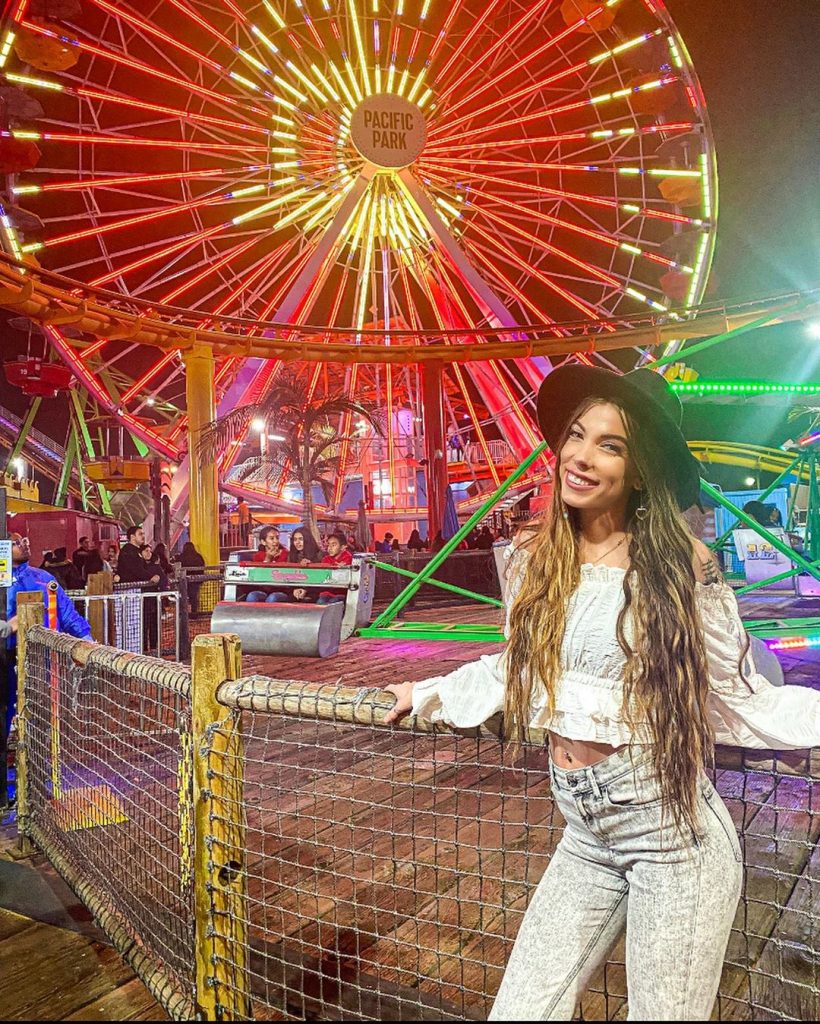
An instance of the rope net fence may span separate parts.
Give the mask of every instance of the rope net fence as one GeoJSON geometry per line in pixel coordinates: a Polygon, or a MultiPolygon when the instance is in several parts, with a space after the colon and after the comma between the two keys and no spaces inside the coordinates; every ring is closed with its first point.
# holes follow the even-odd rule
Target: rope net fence
{"type": "MultiPolygon", "coordinates": [[[[214,843],[215,861],[244,863],[246,896],[241,914],[214,912],[211,925],[226,951],[242,945],[243,953],[224,962],[217,1002],[249,1003],[256,1019],[486,1019],[524,912],[562,833],[563,821],[551,798],[545,740],[536,736],[516,752],[486,727],[468,734],[419,729],[419,723],[391,730],[377,725],[392,700],[375,691],[279,681],[256,676],[222,684],[218,700],[231,709],[215,729],[204,753],[213,787],[209,818],[243,847],[241,855],[214,843]],[[235,779],[244,779],[240,798],[224,796],[235,779]]],[[[714,779],[740,832],[746,870],[743,892],[726,957],[716,1013],[720,1019],[816,1019],[820,1003],[820,856],[815,848],[820,826],[815,786],[820,765],[807,754],[746,756],[728,750],[719,757],[714,779]]],[[[580,1007],[582,1019],[624,1019],[628,999],[622,942],[595,978],[580,1007]]]]}
{"type": "Polygon", "coordinates": [[[182,666],[79,641],[35,625],[26,636],[23,726],[27,783],[26,821],[21,807],[21,831],[32,838],[78,892],[154,995],[176,1017],[193,1015],[193,926],[191,860],[191,794],[192,756],[189,670],[182,666]]]}
{"type": "MultiPolygon", "coordinates": [[[[238,641],[225,635],[196,638],[192,672],[180,665],[78,641],[35,626],[25,631],[21,741],[25,780],[21,776],[20,830],[39,845],[86,903],[159,1002],[174,1018],[239,1019],[486,1019],[527,906],[562,834],[563,821],[551,798],[545,738],[534,734],[519,748],[500,742],[498,721],[467,732],[406,720],[395,728],[382,725],[392,699],[382,691],[241,676],[238,641]]],[[[816,785],[820,772],[818,751],[783,754],[721,750],[713,777],[739,831],[745,864],[744,886],[726,957],[716,1012],[720,1020],[805,1020],[820,1018],[820,813],[816,785]]],[[[594,979],[579,1008],[583,1020],[624,1019],[628,997],[622,943],[594,979]]]]}

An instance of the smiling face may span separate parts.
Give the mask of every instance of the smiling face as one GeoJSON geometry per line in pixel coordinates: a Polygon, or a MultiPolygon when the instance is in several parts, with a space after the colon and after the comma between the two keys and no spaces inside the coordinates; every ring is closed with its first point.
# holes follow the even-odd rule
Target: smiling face
{"type": "Polygon", "coordinates": [[[626,427],[621,411],[614,404],[602,402],[588,407],[571,424],[560,453],[560,477],[561,495],[565,504],[581,513],[599,513],[610,512],[618,518],[625,518],[627,506],[634,493],[640,486],[639,476],[630,455],[626,427]]]}

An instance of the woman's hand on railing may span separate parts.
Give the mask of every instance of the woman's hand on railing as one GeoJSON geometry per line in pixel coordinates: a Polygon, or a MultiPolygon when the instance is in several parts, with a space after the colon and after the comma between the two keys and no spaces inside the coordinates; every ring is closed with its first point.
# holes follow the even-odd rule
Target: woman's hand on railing
{"type": "Polygon", "coordinates": [[[396,697],[396,702],[392,709],[386,713],[384,721],[388,724],[399,720],[412,710],[414,682],[404,682],[399,684],[393,684],[387,685],[384,689],[396,697]]]}

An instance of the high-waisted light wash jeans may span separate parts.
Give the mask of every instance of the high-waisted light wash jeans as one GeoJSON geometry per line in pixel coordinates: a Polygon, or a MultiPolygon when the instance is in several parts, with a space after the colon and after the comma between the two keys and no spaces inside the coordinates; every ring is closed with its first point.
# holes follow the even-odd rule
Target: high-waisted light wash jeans
{"type": "Polygon", "coordinates": [[[699,783],[699,832],[674,826],[668,813],[662,821],[659,783],[652,770],[648,751],[620,751],[589,767],[570,771],[550,766],[555,802],[566,820],[566,830],[529,904],[489,1020],[570,1020],[594,972],[602,964],[625,929],[629,1019],[642,1021],[709,1020],[717,992],[724,956],[741,889],[743,860],[736,832],[727,808],[704,773],[699,783]]]}

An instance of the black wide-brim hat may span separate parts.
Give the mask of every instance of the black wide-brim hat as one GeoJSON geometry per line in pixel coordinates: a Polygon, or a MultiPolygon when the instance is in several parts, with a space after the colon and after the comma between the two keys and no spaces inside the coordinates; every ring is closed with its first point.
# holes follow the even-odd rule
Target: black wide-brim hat
{"type": "Polygon", "coordinates": [[[634,419],[639,430],[649,432],[647,448],[654,472],[664,474],[680,508],[686,509],[699,502],[700,488],[700,465],[689,450],[681,429],[682,407],[679,399],[662,376],[651,370],[639,369],[622,375],[603,368],[573,364],[561,366],[547,376],[539,389],[537,401],[537,417],[545,440],[556,454],[562,436],[574,411],[589,397],[620,403],[634,419]]]}

